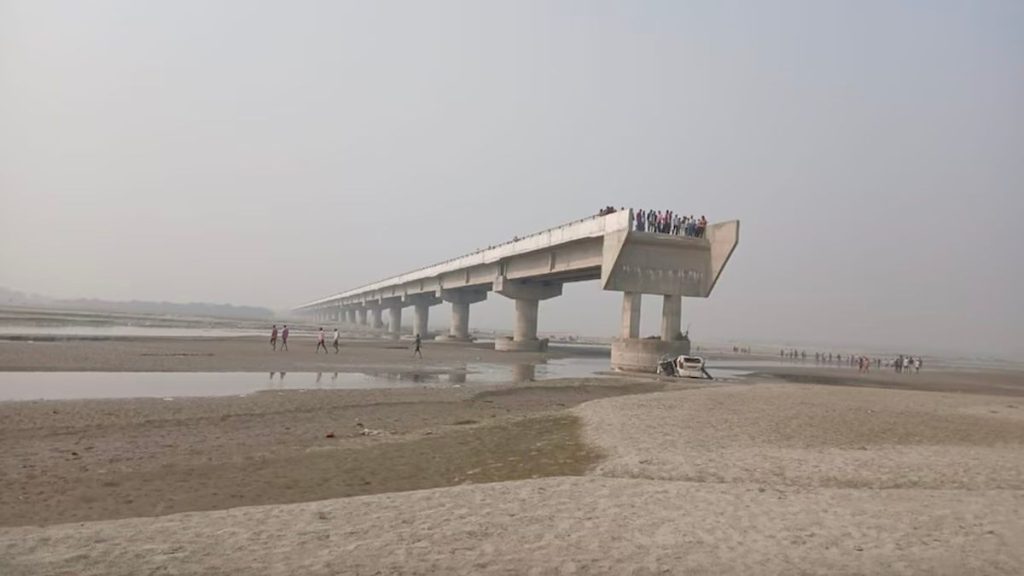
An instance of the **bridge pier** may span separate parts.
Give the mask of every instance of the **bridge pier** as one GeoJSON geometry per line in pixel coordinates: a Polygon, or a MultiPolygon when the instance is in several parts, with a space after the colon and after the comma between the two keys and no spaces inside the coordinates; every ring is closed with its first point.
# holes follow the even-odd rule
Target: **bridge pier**
{"type": "Polygon", "coordinates": [[[547,349],[548,339],[538,339],[537,333],[539,306],[539,301],[559,296],[562,292],[562,283],[532,283],[517,281],[511,281],[504,277],[500,277],[494,281],[494,288],[497,293],[515,300],[516,315],[512,339],[495,339],[495,350],[502,351],[543,351],[547,349]]]}
{"type": "Polygon", "coordinates": [[[400,303],[394,303],[389,306],[389,324],[388,337],[391,339],[399,339],[401,335],[401,326],[402,308],[400,303]]]}
{"type": "Polygon", "coordinates": [[[656,372],[659,359],[663,356],[674,356],[690,354],[690,341],[680,333],[681,323],[682,299],[681,295],[663,295],[660,339],[640,339],[640,293],[625,292],[623,299],[621,337],[613,341],[611,351],[611,368],[618,370],[649,372],[656,372]]]}
{"type": "Polygon", "coordinates": [[[382,308],[378,307],[374,307],[370,309],[371,315],[371,324],[372,328],[377,329],[383,329],[382,308]]]}
{"type": "Polygon", "coordinates": [[[359,308],[356,310],[357,322],[358,324],[363,326],[367,325],[367,312],[366,308],[359,308]]]}
{"type": "Polygon", "coordinates": [[[443,290],[440,295],[444,301],[451,303],[451,322],[448,335],[437,336],[437,340],[464,341],[471,341],[469,330],[470,304],[485,301],[488,293],[484,290],[443,290]]]}
{"type": "Polygon", "coordinates": [[[638,339],[640,334],[641,306],[641,302],[642,294],[637,292],[624,292],[623,297],[621,339],[638,339]]]}
{"type": "Polygon", "coordinates": [[[681,296],[677,295],[664,295],[663,299],[661,329],[661,340],[666,342],[679,340],[681,337],[681,296]]]}
{"type": "Polygon", "coordinates": [[[442,300],[432,293],[421,293],[407,296],[402,300],[407,304],[412,304],[414,313],[413,334],[418,335],[423,339],[429,339],[429,307],[441,303],[442,300]]]}
{"type": "Polygon", "coordinates": [[[429,311],[429,305],[422,303],[418,303],[414,305],[414,311],[413,334],[420,336],[421,339],[428,339],[429,311]]]}

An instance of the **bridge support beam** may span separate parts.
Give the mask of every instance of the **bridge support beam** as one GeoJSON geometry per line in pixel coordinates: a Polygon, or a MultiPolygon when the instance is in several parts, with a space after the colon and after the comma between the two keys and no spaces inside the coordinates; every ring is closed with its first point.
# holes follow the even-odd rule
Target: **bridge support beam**
{"type": "Polygon", "coordinates": [[[471,341],[469,330],[470,304],[484,301],[487,296],[486,290],[443,290],[441,296],[444,301],[451,303],[451,322],[448,335],[437,336],[437,340],[462,341],[471,341]]]}
{"type": "Polygon", "coordinates": [[[357,322],[360,325],[367,325],[367,308],[359,308],[356,310],[357,322]]]}
{"type": "Polygon", "coordinates": [[[539,306],[539,301],[559,296],[562,292],[562,283],[532,283],[516,281],[511,281],[504,277],[500,277],[494,281],[494,289],[498,293],[515,300],[516,315],[512,339],[495,339],[495,349],[499,351],[543,351],[547,349],[548,339],[538,339],[537,333],[539,306]]]}

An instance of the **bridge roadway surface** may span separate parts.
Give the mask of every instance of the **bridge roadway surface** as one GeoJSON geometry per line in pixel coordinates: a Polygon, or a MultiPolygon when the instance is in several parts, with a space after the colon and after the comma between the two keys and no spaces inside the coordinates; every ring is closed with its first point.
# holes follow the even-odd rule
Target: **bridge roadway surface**
{"type": "Polygon", "coordinates": [[[652,370],[661,354],[688,354],[690,341],[681,333],[682,297],[709,297],[739,241],[739,220],[709,224],[703,238],[634,231],[632,209],[606,215],[590,217],[330,296],[296,307],[295,312],[312,315],[318,320],[346,322],[384,329],[383,312],[388,313],[387,335],[397,339],[401,333],[403,307],[414,308],[413,333],[426,338],[430,307],[445,302],[452,304],[449,332],[438,339],[469,341],[469,305],[485,300],[491,291],[514,300],[516,313],[512,337],[495,341],[497,351],[539,351],[547,348],[547,340],[537,338],[538,302],[561,295],[563,283],[599,280],[602,289],[623,292],[621,332],[612,345],[612,368],[632,370],[652,370]],[[639,339],[641,294],[663,295],[660,339],[639,339]]]}

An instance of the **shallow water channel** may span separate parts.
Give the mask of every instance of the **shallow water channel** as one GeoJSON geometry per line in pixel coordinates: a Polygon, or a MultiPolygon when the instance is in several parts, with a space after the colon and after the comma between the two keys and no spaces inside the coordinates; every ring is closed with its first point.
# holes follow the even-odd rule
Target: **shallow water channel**
{"type": "MultiPolygon", "coordinates": [[[[0,401],[17,401],[51,399],[91,399],[108,398],[216,396],[243,395],[266,390],[367,389],[432,386],[443,387],[481,384],[517,383],[567,378],[601,377],[609,371],[608,359],[601,357],[573,357],[532,364],[470,363],[455,367],[390,368],[386,367],[347,372],[102,372],[89,371],[69,372],[0,372],[0,401]]],[[[717,379],[730,379],[744,375],[745,371],[713,368],[709,371],[717,379]]]]}
{"type": "Polygon", "coordinates": [[[409,369],[385,368],[352,372],[51,372],[0,372],[0,401],[22,400],[243,395],[263,390],[362,389],[431,386],[443,387],[467,384],[489,384],[592,376],[597,372],[608,369],[607,358],[567,358],[536,364],[507,365],[503,364],[470,363],[463,366],[409,369]]]}

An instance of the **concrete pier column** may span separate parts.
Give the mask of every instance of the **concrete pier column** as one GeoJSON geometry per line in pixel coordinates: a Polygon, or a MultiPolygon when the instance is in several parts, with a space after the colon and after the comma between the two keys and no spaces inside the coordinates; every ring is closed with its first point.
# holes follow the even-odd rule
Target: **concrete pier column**
{"type": "Polygon", "coordinates": [[[681,316],[682,301],[680,295],[663,295],[662,318],[660,339],[639,339],[640,305],[641,294],[625,292],[623,301],[621,336],[613,340],[611,348],[611,368],[618,370],[649,372],[655,372],[660,358],[666,356],[687,355],[690,351],[690,341],[686,338],[680,338],[681,316]]]}
{"type": "Polygon", "coordinates": [[[425,303],[418,303],[414,305],[414,320],[413,331],[414,335],[418,335],[425,340],[428,334],[429,314],[429,306],[425,303]]]}
{"type": "Polygon", "coordinates": [[[623,296],[621,338],[626,339],[632,338],[633,339],[639,338],[640,331],[641,309],[641,294],[634,292],[625,292],[623,296]]]}
{"type": "Polygon", "coordinates": [[[470,304],[467,302],[452,302],[451,321],[449,332],[449,337],[453,339],[464,340],[469,340],[469,326],[470,304]]]}
{"type": "Polygon", "coordinates": [[[383,328],[382,311],[381,307],[375,307],[370,309],[371,313],[371,324],[372,328],[377,329],[383,328]]]}
{"type": "Polygon", "coordinates": [[[441,296],[444,301],[451,303],[451,322],[448,334],[437,338],[443,340],[470,341],[469,330],[470,304],[484,301],[487,296],[487,291],[480,289],[458,289],[456,290],[441,290],[441,296]]]}
{"type": "Polygon", "coordinates": [[[513,333],[513,341],[537,340],[537,326],[538,320],[539,300],[529,299],[516,299],[515,304],[516,315],[513,333]]]}
{"type": "Polygon", "coordinates": [[[401,324],[402,308],[400,304],[392,304],[389,309],[389,338],[396,339],[400,338],[401,330],[401,324]]]}
{"type": "Polygon", "coordinates": [[[356,310],[357,320],[358,325],[367,325],[367,310],[364,308],[360,308],[356,310]]]}
{"type": "Polygon", "coordinates": [[[681,319],[681,296],[677,295],[664,295],[663,300],[661,330],[661,341],[674,341],[680,339],[681,319]]]}
{"type": "Polygon", "coordinates": [[[537,335],[539,301],[559,296],[562,292],[562,285],[558,283],[511,281],[504,277],[498,277],[494,282],[494,290],[500,294],[515,300],[516,315],[512,339],[496,339],[494,348],[499,351],[542,351],[547,349],[548,340],[538,340],[537,335]]]}
{"type": "Polygon", "coordinates": [[[422,292],[424,293],[408,294],[402,300],[404,305],[412,305],[414,309],[414,316],[413,333],[420,335],[421,339],[429,339],[429,307],[441,303],[441,299],[433,292],[422,292]]]}

